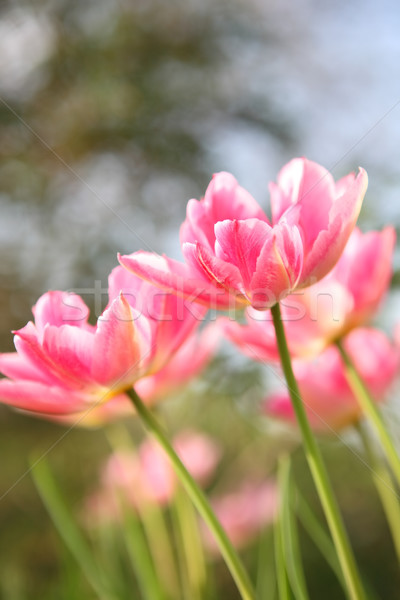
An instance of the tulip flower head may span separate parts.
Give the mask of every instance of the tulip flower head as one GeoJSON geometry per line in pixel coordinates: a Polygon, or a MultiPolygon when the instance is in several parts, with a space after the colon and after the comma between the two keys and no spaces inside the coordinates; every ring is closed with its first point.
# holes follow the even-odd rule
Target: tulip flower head
{"type": "MultiPolygon", "coordinates": [[[[147,406],[151,406],[179,391],[193,379],[201,373],[212,358],[220,338],[220,328],[214,323],[210,323],[200,332],[195,332],[189,336],[164,366],[157,372],[139,379],[134,386],[137,393],[147,406]]],[[[69,423],[77,423],[81,426],[90,427],[97,427],[118,419],[134,416],[135,411],[131,401],[123,393],[106,402],[99,404],[89,411],[55,418],[58,422],[69,423]]]]}
{"type": "MultiPolygon", "coordinates": [[[[358,421],[362,415],[361,409],[346,379],[344,365],[339,352],[335,346],[330,346],[316,358],[309,360],[293,360],[293,367],[311,426],[317,431],[327,433],[339,430],[358,421]]],[[[382,401],[398,373],[400,362],[400,351],[387,337],[383,332],[370,328],[359,328],[351,332],[344,340],[344,346],[358,372],[376,401],[382,401]]],[[[286,390],[274,394],[266,400],[264,407],[266,414],[294,424],[296,420],[290,399],[286,390]]]]}
{"type": "MultiPolygon", "coordinates": [[[[177,481],[175,473],[167,456],[159,445],[154,440],[150,439],[143,442],[136,451],[117,451],[110,456],[104,465],[102,471],[100,488],[90,496],[87,503],[88,515],[91,520],[95,514],[100,521],[105,520],[119,520],[122,500],[122,506],[134,507],[139,511],[148,509],[154,504],[163,506],[171,502],[176,491],[177,481]]],[[[221,452],[219,446],[212,438],[205,434],[197,431],[188,429],[180,432],[173,440],[173,446],[184,464],[196,481],[201,485],[206,485],[212,476],[220,459],[221,452]]]]}
{"type": "Polygon", "coordinates": [[[156,372],[163,367],[196,327],[204,311],[194,313],[185,307],[178,305],[176,297],[164,293],[130,274],[120,266],[110,274],[108,306],[99,318],[95,327],[88,322],[89,310],[81,298],[74,294],[56,291],[48,292],[41,297],[33,309],[34,320],[15,333],[15,345],[17,352],[0,354],[0,371],[10,379],[0,380],[0,401],[20,409],[50,415],[67,415],[80,413],[114,398],[119,398],[142,377],[156,372]]]}
{"type": "MultiPolygon", "coordinates": [[[[211,502],[214,511],[233,545],[238,548],[244,547],[249,543],[266,527],[274,522],[278,508],[278,486],[274,480],[261,482],[249,481],[242,483],[239,488],[229,493],[214,497],[211,502]]],[[[208,530],[204,528],[204,539],[207,549],[213,554],[217,554],[217,548],[214,538],[208,530]]]]}
{"type": "Polygon", "coordinates": [[[310,285],[325,276],[338,260],[356,222],[367,186],[367,175],[361,168],[357,177],[351,174],[335,183],[330,173],[319,165],[305,159],[294,159],[280,171],[277,184],[270,184],[272,216],[271,222],[250,194],[240,186],[232,175],[225,173],[215,175],[201,201],[190,200],[187,207],[187,217],[181,227],[180,236],[185,263],[180,263],[167,257],[144,252],[118,257],[122,265],[139,276],[168,291],[212,308],[224,309],[251,306],[258,310],[268,309],[296,289],[310,285]]]}
{"type": "MultiPolygon", "coordinates": [[[[395,230],[391,227],[387,227],[381,232],[373,231],[364,234],[357,228],[353,231],[340,259],[327,276],[314,285],[284,299],[281,304],[281,312],[290,351],[293,357],[304,358],[314,356],[335,340],[344,336],[352,329],[366,324],[378,309],[388,289],[392,273],[392,258],[395,242],[395,230]]],[[[246,312],[246,324],[242,325],[227,318],[220,319],[219,325],[225,335],[253,360],[279,362],[279,357],[274,328],[270,314],[249,308],[246,312]]]]}

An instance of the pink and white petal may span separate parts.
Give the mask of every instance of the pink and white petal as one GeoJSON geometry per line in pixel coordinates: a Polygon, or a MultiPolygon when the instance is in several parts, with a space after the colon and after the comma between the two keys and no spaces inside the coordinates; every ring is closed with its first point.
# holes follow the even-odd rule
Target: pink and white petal
{"type": "Polygon", "coordinates": [[[372,328],[358,328],[351,332],[345,339],[345,346],[361,376],[371,391],[376,400],[380,400],[388,389],[399,372],[400,360],[400,351],[389,339],[382,331],[372,328]]]}
{"type": "Polygon", "coordinates": [[[72,377],[52,361],[39,342],[36,329],[31,321],[25,327],[15,332],[14,344],[18,353],[24,361],[28,363],[37,371],[41,372],[41,380],[48,385],[60,385],[72,387],[76,387],[76,379],[72,377]]]}
{"type": "Polygon", "coordinates": [[[292,286],[287,269],[278,250],[276,241],[273,236],[265,242],[257,261],[256,271],[253,276],[251,283],[251,305],[258,310],[265,310],[273,306],[292,291],[292,286]]]}
{"type": "MultiPolygon", "coordinates": [[[[349,260],[349,270],[347,284],[353,296],[356,313],[360,314],[360,318],[368,318],[377,308],[387,291],[392,277],[392,259],[396,236],[394,227],[387,227],[381,232],[374,231],[358,236],[357,243],[353,251],[353,260],[349,260]]],[[[345,249],[343,257],[353,237],[352,235],[345,249]]]]}
{"type": "Polygon", "coordinates": [[[278,225],[273,228],[276,242],[276,247],[279,254],[286,269],[289,278],[290,284],[293,289],[296,286],[302,270],[304,257],[304,249],[303,240],[298,227],[289,225],[282,220],[278,225]]]}
{"type": "Polygon", "coordinates": [[[193,430],[188,429],[180,432],[173,440],[173,445],[178,455],[194,479],[202,485],[206,485],[209,481],[214,472],[221,457],[221,449],[215,441],[211,437],[193,430]]]}
{"type": "Polygon", "coordinates": [[[268,222],[266,215],[254,198],[242,187],[238,183],[234,176],[226,172],[221,172],[214,175],[206,191],[204,199],[204,203],[207,208],[214,224],[220,221],[227,220],[243,220],[251,218],[256,218],[268,222]]]}
{"type": "Polygon", "coordinates": [[[57,327],[52,325],[48,325],[44,328],[43,337],[43,348],[46,354],[57,367],[69,377],[75,378],[83,387],[83,383],[94,382],[91,371],[95,335],[91,332],[71,325],[64,325],[57,327]]]}
{"type": "Polygon", "coordinates": [[[185,220],[180,227],[180,241],[182,246],[185,243],[199,243],[213,249],[215,240],[213,215],[212,213],[205,204],[203,200],[190,199],[188,203],[186,213],[187,215],[185,220]]]}
{"type": "Polygon", "coordinates": [[[102,385],[115,386],[115,392],[133,384],[143,372],[144,362],[151,351],[151,329],[146,319],[144,319],[149,328],[145,339],[143,339],[143,323],[140,314],[132,309],[121,293],[104,312],[98,320],[94,344],[92,371],[93,378],[102,385]]]}
{"type": "Polygon", "coordinates": [[[229,293],[236,302],[244,305],[248,303],[246,300],[247,296],[247,291],[242,276],[238,267],[216,256],[205,248],[197,244],[193,250],[199,264],[202,268],[206,277],[216,286],[222,288],[229,293]]]}
{"type": "Polygon", "coordinates": [[[320,232],[309,251],[305,256],[304,265],[299,284],[303,286],[310,285],[323,277],[332,269],[339,259],[352,232],[359,214],[364,196],[367,188],[368,180],[366,172],[361,168],[358,176],[348,180],[353,182],[350,188],[341,196],[334,201],[330,212],[328,229],[320,232]]]}
{"type": "Polygon", "coordinates": [[[199,243],[212,251],[215,240],[214,225],[220,221],[227,220],[255,218],[268,222],[265,213],[251,195],[239,185],[236,179],[230,173],[222,172],[214,175],[206,191],[204,199],[199,201],[190,200],[187,207],[187,218],[181,227],[180,234],[181,244],[188,243],[199,243]]]}
{"type": "Polygon", "coordinates": [[[235,266],[239,269],[246,290],[250,289],[252,277],[256,269],[257,260],[266,241],[273,236],[272,229],[268,224],[257,219],[249,219],[245,221],[234,220],[234,221],[227,220],[220,222],[215,225],[216,242],[215,247],[215,253],[217,257],[235,266]]]}
{"type": "Polygon", "coordinates": [[[37,382],[48,383],[48,378],[44,375],[42,371],[24,357],[16,352],[11,353],[0,353],[0,372],[7,377],[11,379],[20,380],[39,381],[37,382]]]}
{"type": "Polygon", "coordinates": [[[87,321],[89,314],[89,310],[81,297],[73,293],[57,291],[50,291],[40,297],[36,304],[32,309],[35,317],[35,323],[40,339],[47,324],[58,326],[69,324],[78,327],[87,327],[87,321]]]}
{"type": "Polygon", "coordinates": [[[52,420],[64,424],[72,424],[80,427],[93,428],[102,426],[118,419],[127,418],[135,415],[135,411],[129,398],[124,394],[120,394],[104,402],[98,401],[94,404],[86,407],[83,411],[61,416],[59,415],[51,417],[47,415],[52,420]]]}
{"type": "MultiPolygon", "coordinates": [[[[235,321],[231,320],[227,317],[222,317],[217,322],[224,336],[237,346],[244,354],[253,360],[260,362],[279,362],[279,354],[276,343],[275,333],[273,327],[266,327],[267,323],[250,320],[248,325],[242,325],[235,321]]],[[[260,311],[254,311],[261,315],[260,311]]]]}
{"type": "Polygon", "coordinates": [[[216,346],[220,338],[220,332],[219,327],[215,327],[215,322],[205,327],[200,335],[191,335],[170,358],[163,368],[153,375],[141,379],[135,384],[135,388],[141,398],[147,402],[152,404],[157,401],[162,399],[167,395],[180,388],[192,378],[199,374],[209,361],[216,348],[216,346]]]}
{"type": "Polygon", "coordinates": [[[143,279],[121,266],[117,266],[110,272],[108,279],[108,285],[109,305],[114,300],[119,297],[121,291],[132,307],[136,307],[138,303],[138,299],[142,292],[143,286],[147,284],[143,279]]]}
{"type": "Polygon", "coordinates": [[[208,309],[200,305],[191,304],[187,299],[171,295],[166,295],[164,305],[164,312],[161,319],[157,322],[157,326],[155,332],[155,342],[157,349],[157,364],[154,368],[158,368],[163,364],[171,359],[171,357],[186,341],[192,335],[194,331],[203,321],[208,309]]]}
{"type": "Polygon", "coordinates": [[[273,223],[276,224],[286,211],[296,204],[301,205],[300,218],[300,224],[306,233],[307,239],[306,243],[312,243],[321,229],[327,229],[329,211],[335,196],[335,185],[331,174],[322,166],[305,158],[296,158],[283,167],[278,175],[278,183],[270,185],[271,201],[271,206],[273,217],[273,223]]]}
{"type": "Polygon", "coordinates": [[[5,379],[0,381],[0,402],[14,407],[18,409],[39,413],[54,414],[60,415],[80,412],[89,406],[90,396],[77,393],[65,388],[49,386],[43,384],[35,381],[12,381],[5,379]]]}
{"type": "MultiPolygon", "coordinates": [[[[225,293],[225,290],[219,290],[205,278],[204,270],[199,268],[196,270],[185,264],[166,257],[141,251],[128,256],[119,256],[119,261],[124,267],[163,290],[169,293],[175,294],[182,297],[190,299],[190,301],[202,304],[206,306],[221,308],[229,307],[230,296],[225,293]]],[[[184,245],[189,249],[190,244],[184,245]]]]}

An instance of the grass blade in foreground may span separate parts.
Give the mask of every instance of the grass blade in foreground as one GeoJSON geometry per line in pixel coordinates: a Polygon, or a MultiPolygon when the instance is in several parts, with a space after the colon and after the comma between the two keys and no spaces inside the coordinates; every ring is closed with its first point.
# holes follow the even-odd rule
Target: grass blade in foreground
{"type": "Polygon", "coordinates": [[[61,537],[75,558],[85,575],[88,581],[99,597],[103,600],[116,600],[116,598],[110,591],[106,589],[104,582],[95,564],[92,559],[92,552],[80,532],[68,510],[64,503],[62,498],[54,483],[54,479],[46,462],[43,459],[33,464],[31,473],[36,487],[61,537]]]}
{"type": "Polygon", "coordinates": [[[376,404],[354,366],[350,357],[339,340],[336,344],[338,348],[345,366],[346,375],[348,382],[364,413],[371,423],[375,430],[381,442],[389,463],[399,485],[400,485],[400,458],[389,433],[382,418],[381,414],[376,404]]]}
{"type": "Polygon", "coordinates": [[[364,448],[372,469],[372,475],[376,489],[380,498],[387,520],[391,533],[395,550],[400,563],[400,511],[399,496],[384,462],[377,454],[372,446],[371,440],[367,431],[362,422],[355,427],[361,438],[364,448]]]}
{"type": "Polygon", "coordinates": [[[282,366],[291,400],[302,435],[305,453],[331,533],[350,597],[353,600],[365,600],[365,595],[352,550],[347,535],[319,448],[317,444],[310,426],[293,371],[280,311],[279,303],[276,303],[271,309],[282,366]]]}
{"type": "Polygon", "coordinates": [[[290,478],[291,465],[289,456],[285,456],[279,460],[278,475],[280,494],[280,508],[281,536],[286,569],[293,593],[297,600],[309,600],[301,559],[297,533],[297,525],[293,516],[291,503],[292,489],[290,478]]]}
{"type": "Polygon", "coordinates": [[[303,527],[309,536],[321,553],[339,580],[345,592],[346,592],[346,586],[338,559],[333,545],[328,533],[326,532],[297,488],[296,493],[296,498],[294,502],[297,515],[303,527]]]}
{"type": "Polygon", "coordinates": [[[277,584],[279,596],[279,600],[291,600],[292,596],[285,566],[285,561],[283,549],[281,515],[278,515],[275,521],[274,532],[275,565],[276,569],[277,584]]]}
{"type": "Polygon", "coordinates": [[[126,392],[129,396],[134,406],[144,425],[160,444],[168,456],[177,475],[196,508],[213,534],[228,568],[237,586],[243,600],[255,600],[255,592],[245,569],[239,557],[222,527],[211,508],[210,504],[181,461],[163,431],[160,425],[133,389],[131,389],[126,392]]]}

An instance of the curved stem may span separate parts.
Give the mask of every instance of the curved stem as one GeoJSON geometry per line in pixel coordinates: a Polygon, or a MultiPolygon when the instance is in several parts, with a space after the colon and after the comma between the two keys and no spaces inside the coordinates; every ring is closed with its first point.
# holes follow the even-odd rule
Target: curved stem
{"type": "Polygon", "coordinates": [[[292,403],[302,435],[306,457],[311,471],[328,524],[351,599],[356,600],[365,599],[365,595],[349,541],[321,454],[310,426],[293,371],[281,316],[279,304],[278,303],[271,309],[282,366],[292,403]]]}
{"type": "Polygon", "coordinates": [[[385,425],[380,412],[368,389],[355,368],[350,357],[344,348],[341,342],[337,340],[336,344],[340,353],[345,366],[345,371],[348,382],[364,413],[370,421],[378,436],[387,457],[388,461],[397,481],[400,486],[400,458],[389,433],[385,425]]]}
{"type": "Polygon", "coordinates": [[[255,593],[252,585],[241,561],[221,525],[215,515],[208,501],[187,470],[176,453],[158,422],[147,408],[133,389],[131,389],[126,392],[130,398],[137,412],[148,431],[152,434],[162,447],[168,456],[177,475],[196,508],[213,534],[228,568],[237,586],[243,600],[255,600],[255,593]]]}
{"type": "Polygon", "coordinates": [[[391,476],[387,469],[383,459],[377,453],[373,447],[369,434],[364,424],[360,423],[355,427],[362,441],[365,451],[367,457],[373,470],[372,473],[375,486],[379,496],[390,528],[394,546],[399,563],[400,561],[400,512],[399,497],[394,487],[391,476]]]}

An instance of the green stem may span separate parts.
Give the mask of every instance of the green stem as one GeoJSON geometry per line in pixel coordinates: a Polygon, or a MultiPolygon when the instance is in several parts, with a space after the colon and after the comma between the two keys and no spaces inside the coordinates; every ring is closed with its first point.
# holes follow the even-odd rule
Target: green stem
{"type": "Polygon", "coordinates": [[[282,366],[292,403],[302,435],[306,457],[316,486],[332,537],[351,599],[356,600],[364,599],[365,595],[352,550],[348,538],[320,451],[310,426],[293,371],[281,316],[279,304],[277,303],[271,309],[282,366]]]}
{"type": "Polygon", "coordinates": [[[378,436],[397,481],[400,486],[400,458],[388,431],[384,423],[380,412],[374,400],[371,396],[365,384],[356,370],[350,357],[339,340],[336,344],[338,348],[345,366],[346,375],[348,382],[364,413],[370,421],[378,436]]]}
{"type": "Polygon", "coordinates": [[[399,498],[397,492],[394,488],[393,481],[383,460],[378,455],[374,448],[369,435],[364,424],[360,423],[355,427],[361,439],[369,462],[372,469],[373,480],[382,504],[390,529],[397,557],[400,563],[400,511],[399,498]]]}
{"type": "Polygon", "coordinates": [[[189,473],[179,458],[157,421],[133,389],[126,391],[133,404],[144,425],[160,444],[168,456],[177,475],[199,513],[213,534],[228,568],[237,586],[243,600],[255,600],[255,594],[252,585],[241,561],[235,550],[222,527],[211,508],[210,504],[189,473]]]}

